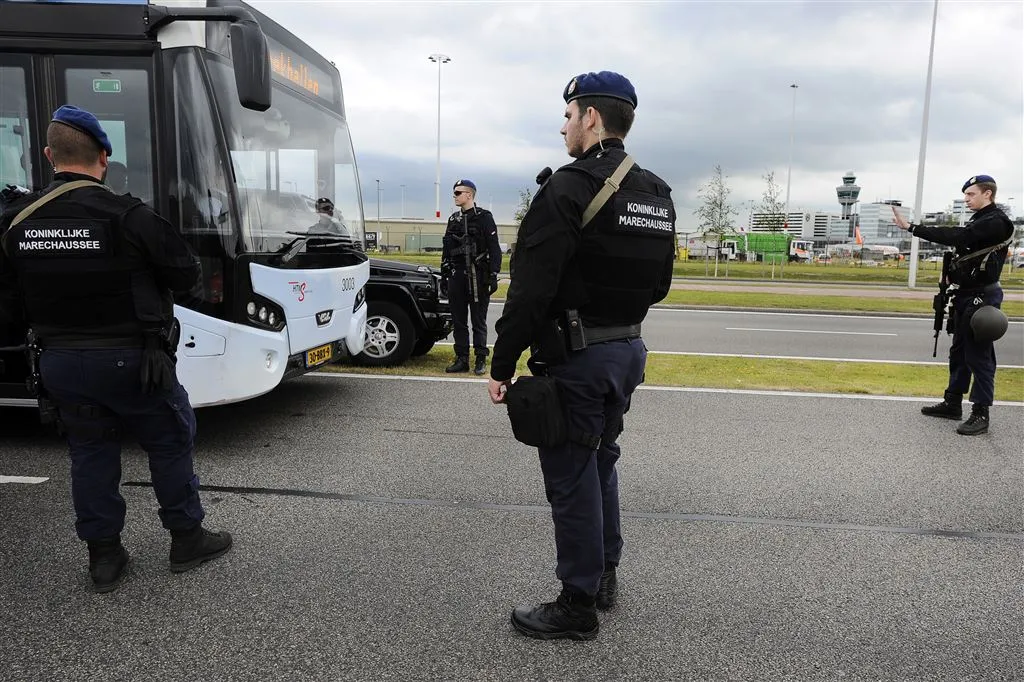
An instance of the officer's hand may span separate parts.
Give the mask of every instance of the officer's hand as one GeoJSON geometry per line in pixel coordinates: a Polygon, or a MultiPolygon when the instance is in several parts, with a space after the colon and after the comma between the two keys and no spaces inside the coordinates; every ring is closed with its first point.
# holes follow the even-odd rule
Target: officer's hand
{"type": "Polygon", "coordinates": [[[896,223],[901,230],[906,230],[910,227],[910,223],[898,213],[895,206],[891,207],[896,223]]]}
{"type": "Polygon", "coordinates": [[[510,381],[499,381],[489,378],[488,383],[488,388],[489,396],[493,404],[500,404],[504,402],[506,392],[511,383],[510,381]]]}
{"type": "Polygon", "coordinates": [[[498,280],[497,273],[492,273],[489,280],[488,285],[488,295],[494,294],[498,288],[498,280]]]}

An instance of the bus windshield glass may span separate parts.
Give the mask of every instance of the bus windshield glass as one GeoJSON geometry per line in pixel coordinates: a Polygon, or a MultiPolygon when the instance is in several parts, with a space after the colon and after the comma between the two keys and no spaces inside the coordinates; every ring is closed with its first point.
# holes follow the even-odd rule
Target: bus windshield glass
{"type": "Polygon", "coordinates": [[[356,170],[349,132],[344,119],[327,109],[293,93],[281,85],[274,84],[271,108],[264,112],[248,110],[239,106],[232,69],[218,57],[210,56],[208,64],[224,126],[238,193],[241,216],[242,249],[255,253],[277,252],[296,239],[296,234],[324,234],[351,239],[353,244],[362,247],[364,226],[356,170]]]}

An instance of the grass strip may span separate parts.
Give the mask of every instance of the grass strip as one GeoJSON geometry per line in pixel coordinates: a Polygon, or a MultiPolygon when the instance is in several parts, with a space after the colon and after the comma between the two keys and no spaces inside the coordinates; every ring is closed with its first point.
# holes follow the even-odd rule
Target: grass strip
{"type": "MultiPolygon", "coordinates": [[[[789,309],[840,312],[907,313],[932,314],[931,299],[916,299],[846,296],[785,294],[745,292],[688,290],[672,289],[662,303],[672,305],[694,305],[727,308],[789,309]]],[[[1004,301],[1001,309],[1010,317],[1024,317],[1024,301],[1004,301]]],[[[493,299],[503,299],[507,293],[508,285],[501,283],[493,299]]]]}
{"type": "MultiPolygon", "coordinates": [[[[651,352],[648,357],[645,384],[656,386],[772,390],[889,396],[941,397],[948,378],[948,369],[943,366],[776,359],[681,356],[651,352]]],[[[409,359],[403,366],[391,368],[370,368],[348,365],[331,365],[325,371],[369,374],[474,377],[472,374],[446,375],[443,369],[454,360],[454,351],[449,347],[437,347],[426,355],[409,359]]],[[[997,372],[994,397],[998,400],[1024,402],[1024,370],[999,368],[997,372]]],[[[528,374],[525,353],[518,366],[518,374],[528,374]]]]}

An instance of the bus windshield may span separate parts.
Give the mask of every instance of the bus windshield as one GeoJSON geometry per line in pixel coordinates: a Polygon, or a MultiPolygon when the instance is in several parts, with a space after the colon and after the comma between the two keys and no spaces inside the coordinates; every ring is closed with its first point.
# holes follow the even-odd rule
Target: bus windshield
{"type": "Polygon", "coordinates": [[[350,238],[355,245],[362,246],[364,225],[356,167],[348,128],[343,118],[323,107],[293,93],[281,85],[274,84],[271,108],[265,112],[248,111],[239,105],[233,72],[228,64],[212,54],[208,59],[209,72],[222,116],[238,193],[241,216],[241,248],[251,253],[267,253],[279,251],[296,238],[296,234],[326,234],[350,238]]]}

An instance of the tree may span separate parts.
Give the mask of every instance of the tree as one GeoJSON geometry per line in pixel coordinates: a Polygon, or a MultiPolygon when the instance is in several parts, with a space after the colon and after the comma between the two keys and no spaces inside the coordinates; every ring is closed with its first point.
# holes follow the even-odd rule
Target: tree
{"type": "Polygon", "coordinates": [[[720,248],[723,236],[734,228],[732,217],[739,212],[729,204],[728,197],[731,191],[727,186],[720,165],[716,165],[712,178],[699,188],[698,194],[701,204],[694,212],[698,219],[698,226],[702,231],[706,239],[709,234],[715,237],[716,247],[720,248]]]}
{"type": "Polygon", "coordinates": [[[782,189],[775,181],[774,172],[769,170],[762,177],[766,184],[766,188],[762,195],[761,201],[757,208],[757,213],[762,215],[761,223],[772,233],[781,232],[784,228],[786,221],[784,202],[780,200],[782,189]]]}
{"type": "Polygon", "coordinates": [[[521,189],[519,192],[519,203],[514,213],[514,221],[518,227],[530,206],[532,195],[531,191],[528,189],[521,189]]]}

